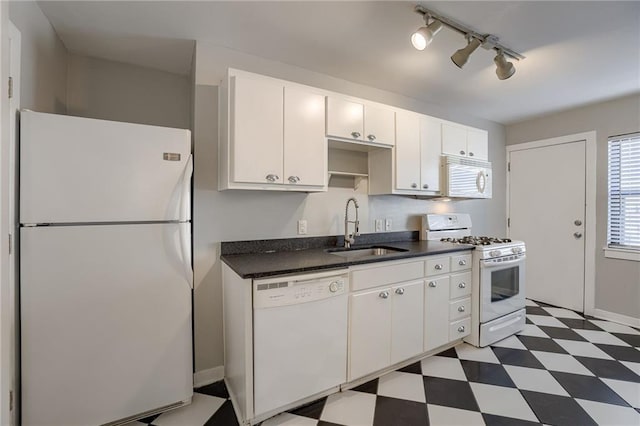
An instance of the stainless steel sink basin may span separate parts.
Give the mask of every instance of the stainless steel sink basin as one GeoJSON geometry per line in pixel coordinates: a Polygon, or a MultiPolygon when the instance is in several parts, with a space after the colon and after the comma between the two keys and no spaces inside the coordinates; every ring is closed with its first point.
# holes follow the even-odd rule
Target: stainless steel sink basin
{"type": "Polygon", "coordinates": [[[342,248],[331,249],[325,250],[330,254],[352,259],[359,258],[383,256],[408,251],[408,249],[397,248],[381,246],[373,246],[371,247],[364,247],[342,248]]]}

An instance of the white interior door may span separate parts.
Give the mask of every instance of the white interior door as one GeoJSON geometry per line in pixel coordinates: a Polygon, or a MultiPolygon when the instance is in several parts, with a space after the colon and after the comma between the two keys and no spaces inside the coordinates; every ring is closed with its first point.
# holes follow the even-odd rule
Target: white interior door
{"type": "Polygon", "coordinates": [[[511,151],[509,157],[510,164],[509,181],[509,238],[525,241],[527,254],[526,281],[526,296],[532,299],[582,312],[584,308],[585,258],[585,171],[586,145],[584,140],[575,142],[511,151]]]}

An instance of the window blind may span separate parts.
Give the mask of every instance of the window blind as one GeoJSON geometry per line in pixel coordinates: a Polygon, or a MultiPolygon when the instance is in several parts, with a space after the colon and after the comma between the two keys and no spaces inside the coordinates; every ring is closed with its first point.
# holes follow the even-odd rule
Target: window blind
{"type": "Polygon", "coordinates": [[[640,133],[611,137],[608,141],[608,221],[607,246],[612,247],[634,249],[640,250],[640,133]]]}

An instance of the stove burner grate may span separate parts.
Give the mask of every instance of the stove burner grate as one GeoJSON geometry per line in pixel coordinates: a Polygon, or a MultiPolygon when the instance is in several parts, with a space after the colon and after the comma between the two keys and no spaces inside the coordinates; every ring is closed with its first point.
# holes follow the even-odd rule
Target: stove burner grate
{"type": "Polygon", "coordinates": [[[466,236],[461,238],[454,238],[450,237],[446,238],[441,238],[441,240],[439,241],[456,243],[463,244],[469,244],[478,246],[481,245],[486,245],[508,243],[512,242],[512,240],[508,238],[499,238],[483,236],[466,236]]]}

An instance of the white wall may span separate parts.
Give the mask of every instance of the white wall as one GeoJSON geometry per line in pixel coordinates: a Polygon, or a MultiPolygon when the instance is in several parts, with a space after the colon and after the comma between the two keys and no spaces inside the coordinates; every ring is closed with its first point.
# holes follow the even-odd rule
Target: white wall
{"type": "Polygon", "coordinates": [[[454,211],[471,213],[476,234],[504,235],[506,231],[505,206],[505,146],[504,127],[499,124],[420,102],[413,99],[321,74],[308,70],[204,43],[197,43],[196,50],[194,125],[194,151],[195,162],[194,185],[195,353],[196,372],[223,365],[222,329],[221,278],[219,251],[220,241],[296,237],[296,224],[299,219],[307,219],[309,235],[337,235],[343,233],[344,206],[348,197],[355,195],[360,203],[361,233],[373,232],[372,222],[376,218],[392,218],[394,231],[419,229],[418,215],[430,212],[454,211]],[[494,187],[492,200],[474,200],[443,203],[398,196],[366,196],[366,185],[356,191],[346,188],[330,188],[329,192],[312,194],[250,191],[217,191],[218,101],[218,85],[228,67],[232,67],[363,98],[489,130],[489,157],[493,164],[494,187]]]}
{"type": "Polygon", "coordinates": [[[506,126],[507,145],[596,130],[597,135],[596,196],[596,252],[595,307],[601,310],[640,319],[640,262],[605,258],[602,249],[606,244],[607,222],[607,138],[610,136],[640,131],[640,95],[637,94],[613,100],[594,104],[525,121],[506,126]]]}

